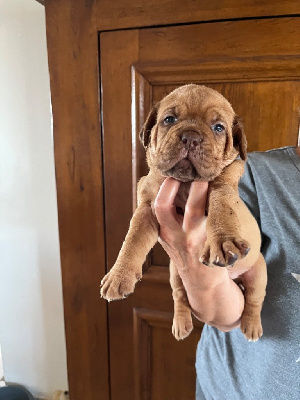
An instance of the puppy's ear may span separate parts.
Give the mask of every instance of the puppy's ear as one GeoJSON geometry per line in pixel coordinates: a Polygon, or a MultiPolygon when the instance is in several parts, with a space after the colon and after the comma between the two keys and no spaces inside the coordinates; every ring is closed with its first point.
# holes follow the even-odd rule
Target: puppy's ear
{"type": "Polygon", "coordinates": [[[233,141],[233,145],[237,150],[239,153],[242,160],[246,160],[247,156],[247,143],[246,136],[244,132],[244,128],[242,123],[239,117],[235,116],[232,129],[233,141]]]}
{"type": "Polygon", "coordinates": [[[153,127],[156,123],[157,117],[157,113],[159,106],[159,102],[152,107],[142,128],[139,135],[142,142],[145,148],[147,148],[150,142],[150,137],[151,131],[153,127]]]}

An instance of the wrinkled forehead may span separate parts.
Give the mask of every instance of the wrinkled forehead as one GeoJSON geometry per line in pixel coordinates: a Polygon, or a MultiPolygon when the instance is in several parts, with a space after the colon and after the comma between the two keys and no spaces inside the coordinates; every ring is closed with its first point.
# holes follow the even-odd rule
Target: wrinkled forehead
{"type": "Polygon", "coordinates": [[[162,118],[168,112],[172,113],[178,116],[180,115],[184,117],[196,118],[200,116],[206,119],[223,119],[231,121],[233,120],[235,114],[230,103],[219,93],[209,88],[200,86],[192,89],[186,87],[182,87],[172,92],[161,101],[158,113],[158,119],[162,118]]]}

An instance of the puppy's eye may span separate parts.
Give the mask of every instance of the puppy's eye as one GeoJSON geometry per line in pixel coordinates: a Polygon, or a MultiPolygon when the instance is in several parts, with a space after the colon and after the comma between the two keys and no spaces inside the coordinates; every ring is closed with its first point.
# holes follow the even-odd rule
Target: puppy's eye
{"type": "Polygon", "coordinates": [[[167,116],[163,121],[164,125],[169,125],[175,123],[177,120],[178,119],[174,116],[167,116]]]}
{"type": "Polygon", "coordinates": [[[212,129],[214,129],[212,130],[219,133],[224,131],[225,129],[224,125],[223,125],[219,123],[214,125],[213,125],[212,129]]]}

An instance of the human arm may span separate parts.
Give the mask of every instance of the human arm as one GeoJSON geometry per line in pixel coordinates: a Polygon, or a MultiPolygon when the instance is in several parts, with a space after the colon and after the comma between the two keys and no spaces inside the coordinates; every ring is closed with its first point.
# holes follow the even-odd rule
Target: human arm
{"type": "Polygon", "coordinates": [[[184,217],[176,213],[174,202],[180,183],[174,179],[168,177],[162,185],[155,202],[155,211],[160,227],[160,242],[176,266],[184,285],[192,311],[198,319],[223,331],[228,331],[239,326],[240,318],[244,308],[244,297],[240,288],[230,277],[226,268],[216,266],[212,268],[205,265],[199,261],[199,256],[204,245],[206,237],[206,221],[205,212],[208,184],[204,182],[192,182],[189,197],[186,205],[184,217]]]}

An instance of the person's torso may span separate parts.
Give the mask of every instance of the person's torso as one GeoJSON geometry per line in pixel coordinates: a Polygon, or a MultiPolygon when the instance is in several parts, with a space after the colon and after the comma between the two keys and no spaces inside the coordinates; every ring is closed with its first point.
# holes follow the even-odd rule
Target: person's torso
{"type": "Polygon", "coordinates": [[[196,367],[199,382],[207,400],[265,400],[277,400],[300,399],[300,215],[300,159],[293,148],[285,148],[262,153],[250,154],[245,174],[240,185],[240,195],[258,220],[262,233],[262,252],[266,259],[268,274],[267,292],[262,311],[263,336],[257,343],[248,343],[238,328],[225,334],[212,327],[205,326],[198,346],[196,367]]]}

